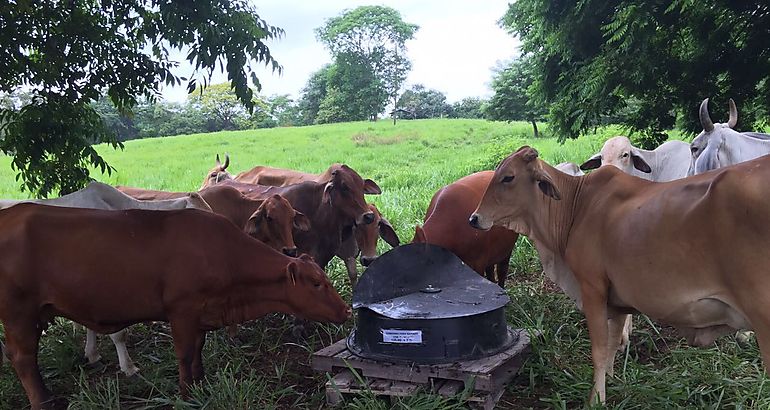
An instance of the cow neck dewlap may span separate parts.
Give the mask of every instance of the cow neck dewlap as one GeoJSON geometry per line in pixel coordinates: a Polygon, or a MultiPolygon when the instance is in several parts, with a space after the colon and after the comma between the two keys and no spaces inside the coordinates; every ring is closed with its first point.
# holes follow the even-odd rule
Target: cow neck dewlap
{"type": "Polygon", "coordinates": [[[580,190],[582,186],[582,177],[571,176],[559,171],[542,161],[540,163],[546,173],[547,172],[560,192],[561,200],[556,200],[540,192],[537,198],[537,204],[530,222],[528,221],[530,236],[561,255],[564,254],[574,219],[575,211],[580,190]]]}

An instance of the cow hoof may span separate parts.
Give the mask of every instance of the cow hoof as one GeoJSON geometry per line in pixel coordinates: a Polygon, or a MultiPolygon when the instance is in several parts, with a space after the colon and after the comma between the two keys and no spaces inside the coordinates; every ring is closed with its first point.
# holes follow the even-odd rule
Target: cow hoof
{"type": "Polygon", "coordinates": [[[90,357],[86,357],[86,364],[90,366],[101,362],[102,361],[102,357],[98,354],[97,355],[90,357]]]}
{"type": "Polygon", "coordinates": [[[753,334],[753,332],[751,331],[738,331],[735,336],[735,338],[738,343],[741,347],[747,347],[750,345],[753,334]]]}
{"type": "Polygon", "coordinates": [[[138,367],[134,366],[130,367],[132,368],[126,369],[121,369],[126,376],[126,377],[131,378],[137,376],[140,370],[138,367]]]}

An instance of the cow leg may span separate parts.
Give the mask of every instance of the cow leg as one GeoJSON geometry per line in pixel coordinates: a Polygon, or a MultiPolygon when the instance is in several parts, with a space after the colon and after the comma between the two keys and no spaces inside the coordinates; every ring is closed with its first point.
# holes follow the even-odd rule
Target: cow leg
{"type": "Polygon", "coordinates": [[[54,408],[51,393],[46,387],[40,374],[37,360],[39,339],[41,334],[41,330],[36,319],[25,321],[21,320],[13,321],[5,321],[6,349],[13,367],[27,394],[32,409],[43,409],[54,408]]]}
{"type": "Polygon", "coordinates": [[[195,344],[195,353],[192,364],[192,375],[193,381],[199,381],[203,379],[204,373],[204,369],[202,361],[202,352],[205,342],[206,338],[206,334],[204,331],[200,331],[196,339],[195,344]]]}
{"type": "Polygon", "coordinates": [[[97,350],[96,345],[96,334],[93,330],[86,328],[86,337],[85,350],[84,354],[87,360],[88,364],[93,364],[101,360],[101,357],[97,350]]]}
{"type": "Polygon", "coordinates": [[[622,350],[622,346],[625,346],[624,341],[624,335],[626,344],[628,340],[628,337],[626,333],[628,324],[630,321],[631,315],[627,314],[620,314],[610,317],[607,322],[608,326],[608,335],[607,374],[610,378],[614,376],[614,362],[617,351],[622,350]]]}
{"type": "Polygon", "coordinates": [[[124,329],[109,335],[116,348],[120,368],[126,376],[132,376],[138,372],[139,370],[133,362],[128,352],[126,345],[126,341],[127,329],[124,329]]]}
{"type": "Polygon", "coordinates": [[[495,269],[494,265],[493,265],[486,267],[484,270],[484,277],[488,280],[494,283],[495,281],[496,283],[497,279],[495,275],[495,269]]]}
{"type": "Polygon", "coordinates": [[[507,254],[509,255],[502,261],[496,264],[497,278],[497,283],[501,288],[505,289],[505,282],[507,278],[509,271],[509,265],[511,254],[507,254]]]}
{"type": "Polygon", "coordinates": [[[356,263],[355,256],[351,257],[347,257],[343,259],[347,270],[351,286],[351,287],[355,287],[357,280],[357,267],[356,263]]]}
{"type": "Polygon", "coordinates": [[[189,387],[194,380],[193,375],[193,363],[195,359],[200,330],[196,324],[188,320],[170,320],[171,326],[174,348],[178,363],[179,381],[180,395],[183,399],[188,397],[189,387]]]}
{"type": "Polygon", "coordinates": [[[589,404],[604,403],[606,398],[606,378],[609,350],[608,341],[609,343],[608,316],[606,290],[598,289],[588,284],[584,284],[581,290],[583,302],[583,308],[587,321],[592,351],[592,359],[594,370],[594,384],[589,397],[589,404]]]}

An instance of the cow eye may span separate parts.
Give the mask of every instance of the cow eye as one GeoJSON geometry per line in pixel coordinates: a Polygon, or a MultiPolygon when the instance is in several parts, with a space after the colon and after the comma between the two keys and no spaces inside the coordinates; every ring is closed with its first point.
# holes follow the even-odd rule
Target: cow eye
{"type": "Polygon", "coordinates": [[[209,176],[213,178],[217,176],[217,173],[213,173],[209,176]]]}
{"type": "Polygon", "coordinates": [[[629,155],[629,153],[623,153],[622,158],[627,158],[629,155]]]}
{"type": "Polygon", "coordinates": [[[322,283],[320,282],[318,282],[314,284],[314,286],[316,289],[320,289],[322,287],[322,283]]]}
{"type": "Polygon", "coordinates": [[[501,181],[502,183],[506,183],[511,182],[514,178],[514,176],[505,176],[501,181]]]}
{"type": "Polygon", "coordinates": [[[696,153],[698,151],[698,147],[693,146],[690,148],[692,153],[696,153]]]}

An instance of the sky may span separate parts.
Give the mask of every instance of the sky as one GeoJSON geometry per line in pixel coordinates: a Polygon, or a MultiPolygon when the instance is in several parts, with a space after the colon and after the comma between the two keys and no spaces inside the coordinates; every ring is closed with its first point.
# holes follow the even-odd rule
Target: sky
{"type": "MultiPolygon", "coordinates": [[[[323,25],[327,19],[339,15],[343,10],[365,5],[384,5],[399,10],[404,21],[421,26],[414,38],[406,43],[412,67],[404,88],[417,84],[443,92],[451,103],[467,97],[490,97],[492,93],[489,86],[494,67],[515,57],[518,53],[519,42],[498,26],[497,22],[508,8],[508,0],[391,0],[378,2],[353,0],[253,0],[261,17],[270,24],[285,29],[285,35],[280,39],[267,42],[273,56],[283,67],[282,75],[260,67],[257,73],[262,85],[261,95],[288,94],[297,99],[311,74],[331,61],[330,53],[315,39],[314,29],[323,25]]],[[[181,101],[186,98],[186,86],[163,89],[163,95],[166,100],[181,101]]],[[[180,61],[179,75],[188,75],[193,70],[190,65],[180,61]]],[[[224,82],[228,78],[216,68],[212,83],[224,82]]],[[[178,60],[183,60],[182,53],[175,53],[178,60]]]]}

